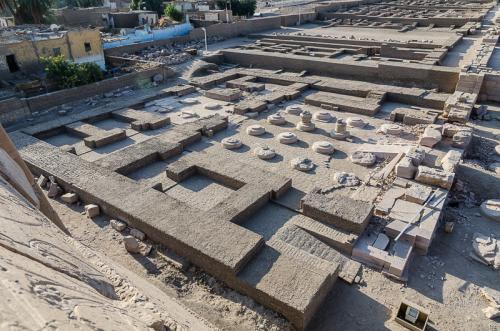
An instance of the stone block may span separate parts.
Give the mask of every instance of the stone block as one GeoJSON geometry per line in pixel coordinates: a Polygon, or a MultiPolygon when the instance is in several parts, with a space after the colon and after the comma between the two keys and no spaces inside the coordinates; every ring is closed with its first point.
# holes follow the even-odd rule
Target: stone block
{"type": "Polygon", "coordinates": [[[395,169],[396,173],[396,176],[409,179],[413,179],[415,175],[417,168],[414,166],[411,158],[407,156],[404,156],[397,164],[395,169]]]}
{"type": "Polygon", "coordinates": [[[451,150],[447,152],[447,153],[441,160],[440,162],[443,169],[444,170],[448,172],[452,173],[456,172],[458,166],[461,160],[463,155],[463,151],[455,150],[451,150]]]}
{"type": "Polygon", "coordinates": [[[75,203],[78,201],[78,197],[76,193],[66,193],[61,196],[61,200],[66,203],[71,204],[75,203]]]}
{"type": "Polygon", "coordinates": [[[100,209],[98,205],[92,204],[87,204],[89,205],[85,205],[85,212],[87,217],[89,218],[93,218],[99,215],[100,213],[100,209]]]}
{"type": "Polygon", "coordinates": [[[410,187],[405,191],[404,199],[407,201],[416,203],[422,205],[429,197],[432,192],[432,188],[428,186],[419,184],[417,183],[412,183],[410,187]]]}
{"type": "Polygon", "coordinates": [[[130,235],[142,241],[145,240],[145,234],[141,231],[137,229],[134,228],[130,230],[130,235]]]}
{"type": "Polygon", "coordinates": [[[453,183],[454,178],[454,174],[443,170],[428,167],[424,166],[418,166],[417,173],[415,179],[417,181],[425,184],[438,186],[445,189],[449,190],[453,183]]]}
{"type": "Polygon", "coordinates": [[[442,140],[442,136],[440,128],[433,125],[428,125],[430,126],[427,126],[422,135],[419,142],[420,145],[432,148],[433,147],[442,140]]]}
{"type": "Polygon", "coordinates": [[[115,219],[111,219],[113,220],[110,220],[110,224],[113,229],[119,232],[122,232],[127,226],[128,225],[124,222],[115,219]]]}
{"type": "Polygon", "coordinates": [[[317,220],[334,225],[345,230],[360,233],[364,230],[371,216],[373,208],[372,204],[362,201],[354,200],[344,196],[338,195],[334,197],[328,197],[319,193],[311,192],[305,196],[301,202],[301,206],[303,214],[317,220]]]}

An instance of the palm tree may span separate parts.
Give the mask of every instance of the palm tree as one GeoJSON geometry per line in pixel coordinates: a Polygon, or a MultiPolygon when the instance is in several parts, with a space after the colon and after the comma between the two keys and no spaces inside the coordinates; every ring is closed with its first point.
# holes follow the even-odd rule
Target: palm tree
{"type": "Polygon", "coordinates": [[[0,11],[9,12],[15,18],[16,24],[30,23],[33,24],[40,24],[44,22],[49,11],[53,4],[53,0],[0,0],[0,11]]]}

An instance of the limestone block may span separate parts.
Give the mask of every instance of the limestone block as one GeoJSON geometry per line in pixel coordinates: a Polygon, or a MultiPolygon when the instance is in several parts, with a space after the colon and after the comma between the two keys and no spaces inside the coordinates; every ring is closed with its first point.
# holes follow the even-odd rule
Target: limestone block
{"type": "Polygon", "coordinates": [[[405,191],[405,195],[404,197],[406,201],[417,203],[422,205],[429,197],[432,192],[432,188],[428,186],[415,183],[414,183],[405,191]]]}
{"type": "Polygon", "coordinates": [[[127,226],[128,225],[124,222],[115,219],[111,219],[113,220],[110,220],[110,224],[113,229],[119,232],[122,232],[127,226]]]}
{"type": "Polygon", "coordinates": [[[130,253],[136,254],[140,254],[144,256],[147,256],[151,252],[152,246],[141,242],[136,238],[132,236],[125,236],[123,240],[126,250],[130,253]]]}
{"type": "Polygon", "coordinates": [[[370,166],[376,163],[376,157],[373,153],[360,151],[355,151],[350,155],[350,159],[352,163],[364,166],[370,166]]]}
{"type": "Polygon", "coordinates": [[[62,189],[55,183],[50,183],[49,189],[47,194],[49,198],[55,198],[61,194],[62,193],[62,189]]]}
{"type": "Polygon", "coordinates": [[[66,203],[71,204],[75,203],[78,201],[78,197],[76,193],[66,193],[61,196],[61,200],[66,203]]]}
{"type": "Polygon", "coordinates": [[[413,164],[412,159],[409,157],[405,156],[400,160],[396,166],[396,176],[405,178],[409,179],[413,179],[415,175],[417,169],[413,164]]]}
{"type": "Polygon", "coordinates": [[[92,204],[87,204],[89,205],[85,205],[85,212],[88,218],[92,218],[98,216],[100,213],[100,209],[98,205],[92,204]]]}
{"type": "Polygon", "coordinates": [[[442,159],[440,163],[442,167],[445,171],[454,173],[456,170],[462,158],[463,152],[464,151],[455,150],[451,150],[447,152],[447,153],[442,159]]]}
{"type": "Polygon", "coordinates": [[[139,230],[134,228],[135,229],[131,229],[130,234],[132,236],[142,241],[144,240],[146,236],[145,235],[142,231],[139,230]]]}
{"type": "Polygon", "coordinates": [[[490,219],[500,222],[500,199],[491,199],[483,202],[480,207],[481,214],[490,219]]]}
{"type": "Polygon", "coordinates": [[[385,234],[381,233],[379,233],[376,240],[373,245],[373,247],[374,247],[381,250],[385,250],[389,244],[390,239],[385,234]]]}
{"type": "Polygon", "coordinates": [[[453,135],[452,140],[452,146],[458,148],[466,149],[469,145],[472,140],[472,132],[467,130],[462,130],[453,135]]]}
{"type": "Polygon", "coordinates": [[[304,157],[299,157],[292,159],[290,162],[291,167],[294,169],[304,172],[310,171],[314,169],[315,165],[312,160],[309,159],[304,157]]]}
{"type": "Polygon", "coordinates": [[[392,187],[384,193],[381,200],[376,204],[375,209],[375,213],[378,215],[388,215],[394,205],[395,201],[405,195],[405,189],[398,187],[392,187]]]}
{"type": "Polygon", "coordinates": [[[454,174],[443,170],[428,167],[424,166],[419,166],[416,175],[415,180],[422,183],[431,185],[435,185],[449,190],[453,183],[454,178],[454,174]]]}
{"type": "Polygon", "coordinates": [[[419,142],[420,145],[432,148],[433,147],[442,140],[442,136],[441,132],[440,127],[434,125],[431,125],[427,126],[422,135],[419,142]]]}
{"type": "Polygon", "coordinates": [[[401,222],[409,223],[414,222],[419,220],[419,215],[422,209],[422,206],[418,204],[400,199],[397,199],[388,217],[392,220],[403,221],[401,222]]]}
{"type": "Polygon", "coordinates": [[[425,158],[426,154],[425,150],[423,148],[417,147],[411,147],[406,154],[407,157],[411,158],[412,162],[413,165],[417,167],[422,163],[425,158]]]}

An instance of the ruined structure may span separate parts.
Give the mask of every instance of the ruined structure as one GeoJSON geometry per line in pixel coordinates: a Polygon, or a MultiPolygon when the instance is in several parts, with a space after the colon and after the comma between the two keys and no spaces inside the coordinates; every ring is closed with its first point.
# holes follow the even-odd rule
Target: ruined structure
{"type": "Polygon", "coordinates": [[[500,68],[492,59],[499,32],[496,21],[498,6],[492,2],[406,1],[356,2],[357,6],[322,11],[318,16],[324,23],[308,30],[251,35],[255,40],[208,55],[203,60],[212,64],[204,74],[189,77],[183,82],[134,99],[128,104],[95,108],[13,130],[10,135],[24,160],[52,196],[72,192],[85,204],[140,231],[153,242],[162,244],[239,292],[284,315],[298,330],[307,328],[336,282],[354,283],[363,264],[371,267],[397,281],[407,282],[412,256],[427,254],[438,233],[462,158],[470,151],[474,132],[467,124],[479,99],[497,98],[485,81],[500,68]],[[476,47],[462,51],[470,36],[478,35],[476,47]]]}

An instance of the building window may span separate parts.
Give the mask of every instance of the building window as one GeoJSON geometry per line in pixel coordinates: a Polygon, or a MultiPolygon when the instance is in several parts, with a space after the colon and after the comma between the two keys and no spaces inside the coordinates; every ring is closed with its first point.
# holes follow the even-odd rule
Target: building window
{"type": "Polygon", "coordinates": [[[53,55],[56,56],[62,55],[61,54],[61,49],[59,48],[53,48],[53,55]]]}
{"type": "Polygon", "coordinates": [[[15,58],[15,55],[11,54],[6,56],[6,60],[10,73],[13,73],[19,71],[20,69],[15,58]]]}
{"type": "Polygon", "coordinates": [[[84,45],[85,50],[86,52],[90,52],[92,50],[91,45],[89,42],[85,42],[84,45]]]}

